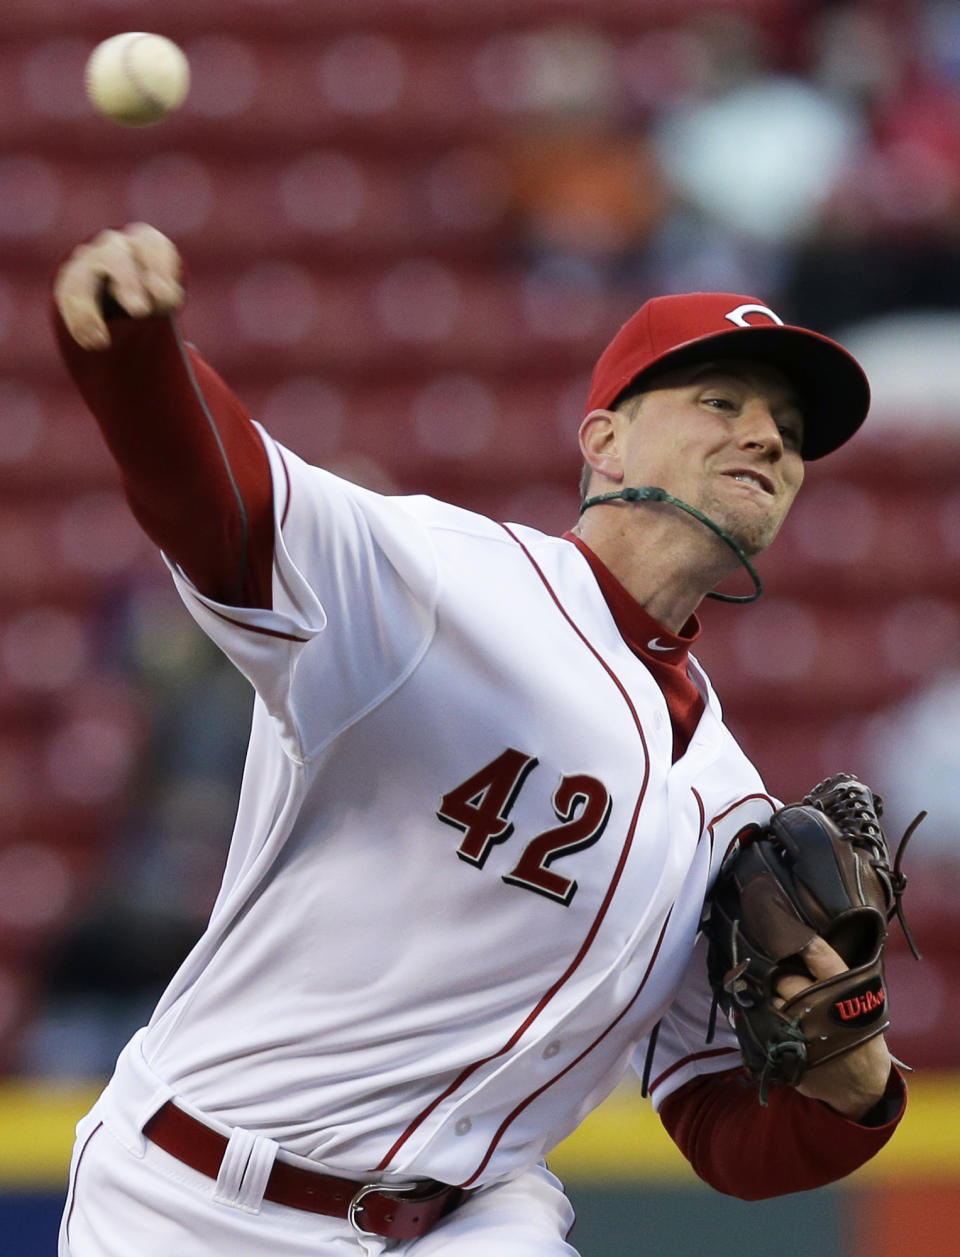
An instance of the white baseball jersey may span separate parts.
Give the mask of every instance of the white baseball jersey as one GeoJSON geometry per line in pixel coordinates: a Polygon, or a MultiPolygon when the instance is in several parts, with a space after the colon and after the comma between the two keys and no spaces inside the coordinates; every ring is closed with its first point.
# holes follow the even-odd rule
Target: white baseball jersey
{"type": "Polygon", "coordinates": [[[649,1032],[662,1019],[654,1068],[654,1102],[698,1073],[738,1064],[737,1042],[724,1024],[711,1046],[704,1041],[710,997],[697,929],[706,890],[731,839],[746,823],[766,821],[774,804],[727,729],[706,676],[690,662],[707,707],[688,749],[674,764],[667,702],[642,661],[625,645],[586,558],[568,540],[498,523],[429,498],[383,498],[306,464],[265,437],[273,474],[277,529],[273,610],[237,609],[207,600],[176,572],[177,586],[196,620],[252,682],[257,696],[240,804],[223,883],[208,929],[171,983],[142,1038],[128,1047],[191,1109],[260,1134],[338,1174],[357,1177],[375,1171],[473,1186],[509,1179],[541,1158],[610,1092],[632,1063],[641,1068],[649,1032]]]}

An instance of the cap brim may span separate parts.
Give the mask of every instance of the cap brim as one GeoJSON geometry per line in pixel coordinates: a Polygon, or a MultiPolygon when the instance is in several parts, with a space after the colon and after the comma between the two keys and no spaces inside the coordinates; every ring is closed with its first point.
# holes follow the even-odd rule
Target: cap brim
{"type": "Polygon", "coordinates": [[[834,451],[857,431],[866,418],[870,402],[869,384],[863,370],[852,356],[829,338],[805,329],[777,325],[741,327],[702,337],[671,349],[633,378],[629,387],[643,383],[667,369],[710,360],[712,356],[760,361],[778,367],[790,381],[797,393],[804,415],[804,439],[802,452],[805,460],[818,459],[834,451]]]}

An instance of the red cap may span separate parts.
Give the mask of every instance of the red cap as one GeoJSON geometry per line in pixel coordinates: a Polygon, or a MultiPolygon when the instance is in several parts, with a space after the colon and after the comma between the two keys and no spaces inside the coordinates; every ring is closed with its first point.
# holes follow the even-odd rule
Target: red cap
{"type": "Polygon", "coordinates": [[[754,297],[727,293],[694,293],[651,298],[625,323],[598,360],[592,378],[586,411],[610,407],[627,387],[665,369],[720,358],[745,358],[776,366],[789,378],[800,399],[805,418],[804,459],[812,460],[832,452],[852,436],[866,418],[870,400],[869,382],[857,361],[837,343],[816,332],[785,324],[772,310],[754,297]]]}

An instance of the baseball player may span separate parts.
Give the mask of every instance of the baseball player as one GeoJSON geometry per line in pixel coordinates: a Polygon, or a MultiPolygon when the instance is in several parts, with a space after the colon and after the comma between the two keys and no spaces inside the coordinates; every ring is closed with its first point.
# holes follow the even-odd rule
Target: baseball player
{"type": "MultiPolygon", "coordinates": [[[[646,1073],[652,1104],[697,1173],[720,1190],[750,1199],[811,1188],[847,1175],[884,1145],[902,1115],[906,1092],[881,1036],[772,1093],[765,1108],[742,1078],[737,1040],[727,1027],[706,1042],[711,1000],[699,927],[705,895],[734,836],[777,806],[724,724],[715,694],[693,655],[699,600],[773,539],[802,483],[805,462],[841,446],[865,419],[869,390],[859,366],[838,346],[743,295],[695,294],[650,300],[618,333],[597,364],[580,433],[588,507],[565,537],[494,521],[426,497],[382,497],[308,464],[272,440],[179,332],[174,315],[184,301],[180,256],[169,239],[139,223],[80,245],[57,273],[55,323],[64,360],[121,468],[132,511],[163,554],[188,611],[252,683],[256,698],[236,825],[211,921],[78,1131],[60,1240],[60,1257],[250,1257],[402,1253],[417,1257],[571,1257],[572,1209],[544,1159],[632,1068],[646,1073]]],[[[808,974],[783,980],[784,998],[845,965],[819,938],[803,953],[808,974]]]]}

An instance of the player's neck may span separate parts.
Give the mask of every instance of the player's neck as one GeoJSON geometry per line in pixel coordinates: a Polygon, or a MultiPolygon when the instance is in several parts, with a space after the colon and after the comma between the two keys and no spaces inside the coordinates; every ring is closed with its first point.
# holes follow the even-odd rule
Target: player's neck
{"type": "Polygon", "coordinates": [[[679,633],[707,593],[735,568],[736,564],[694,520],[663,518],[656,504],[631,503],[596,506],[586,512],[572,531],[583,540],[649,615],[671,632],[679,633]]]}

